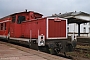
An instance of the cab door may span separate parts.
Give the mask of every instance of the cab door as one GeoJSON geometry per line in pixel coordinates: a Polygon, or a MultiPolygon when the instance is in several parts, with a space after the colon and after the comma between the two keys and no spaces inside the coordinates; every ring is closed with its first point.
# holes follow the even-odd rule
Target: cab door
{"type": "Polygon", "coordinates": [[[10,37],[15,37],[15,27],[16,15],[12,16],[12,19],[10,27],[10,37]]]}

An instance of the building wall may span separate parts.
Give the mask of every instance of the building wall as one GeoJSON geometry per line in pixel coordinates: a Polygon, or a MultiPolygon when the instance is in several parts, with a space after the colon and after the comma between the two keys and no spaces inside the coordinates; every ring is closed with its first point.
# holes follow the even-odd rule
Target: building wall
{"type": "MultiPolygon", "coordinates": [[[[88,33],[88,37],[90,37],[90,22],[86,23],[84,23],[80,25],[80,33],[88,33]]],[[[69,33],[71,32],[74,33],[72,32],[78,33],[78,24],[74,23],[73,24],[69,24],[67,29],[69,32],[69,33]],[[68,29],[69,29],[70,30],[68,30],[68,29]]],[[[87,34],[81,34],[81,36],[87,36],[87,34]]],[[[69,34],[69,36],[72,35],[72,34],[69,34]]],[[[76,35],[77,35],[77,34],[76,33],[76,35]]]]}

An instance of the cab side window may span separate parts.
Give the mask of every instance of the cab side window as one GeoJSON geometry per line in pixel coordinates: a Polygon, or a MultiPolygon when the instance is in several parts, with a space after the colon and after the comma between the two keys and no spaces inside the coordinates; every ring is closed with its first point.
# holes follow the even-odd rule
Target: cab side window
{"type": "Polygon", "coordinates": [[[3,23],[1,23],[1,30],[3,30],[3,23]]]}
{"type": "Polygon", "coordinates": [[[5,24],[5,31],[6,29],[6,22],[5,24]]]}
{"type": "Polygon", "coordinates": [[[21,22],[25,21],[25,16],[18,16],[18,18],[17,23],[20,24],[21,24],[21,22]]]}
{"type": "Polygon", "coordinates": [[[12,22],[15,23],[16,17],[17,16],[12,16],[12,22]]]}
{"type": "Polygon", "coordinates": [[[1,23],[0,25],[0,31],[1,29],[1,23]]]}
{"type": "Polygon", "coordinates": [[[6,30],[6,23],[7,22],[3,23],[3,30],[6,30]]]}

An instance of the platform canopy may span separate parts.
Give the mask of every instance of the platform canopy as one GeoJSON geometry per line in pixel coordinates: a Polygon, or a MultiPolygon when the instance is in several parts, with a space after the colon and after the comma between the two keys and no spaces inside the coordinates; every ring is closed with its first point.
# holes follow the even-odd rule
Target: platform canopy
{"type": "Polygon", "coordinates": [[[68,22],[68,24],[75,23],[79,24],[78,25],[78,36],[80,36],[80,24],[90,22],[90,14],[83,12],[79,11],[81,12],[75,12],[77,11],[73,12],[70,12],[62,14],[61,13],[52,15],[52,17],[57,17],[69,19],[67,20],[68,22]]]}
{"type": "Polygon", "coordinates": [[[78,23],[76,24],[81,23],[79,24],[84,23],[90,22],[90,14],[83,12],[79,11],[81,12],[75,12],[77,11],[73,12],[70,12],[62,14],[61,13],[59,14],[55,14],[51,16],[55,16],[68,19],[68,24],[73,23],[78,23]]]}

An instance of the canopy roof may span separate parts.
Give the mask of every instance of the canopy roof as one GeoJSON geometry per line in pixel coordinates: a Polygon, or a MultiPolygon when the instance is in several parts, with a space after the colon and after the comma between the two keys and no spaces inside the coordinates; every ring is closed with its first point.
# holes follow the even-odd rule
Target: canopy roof
{"type": "Polygon", "coordinates": [[[78,23],[76,24],[81,23],[79,24],[84,23],[90,22],[90,14],[83,12],[79,11],[81,12],[75,12],[77,11],[73,12],[70,12],[62,14],[59,14],[51,15],[55,17],[55,16],[68,19],[68,24],[73,23],[78,23]]]}

